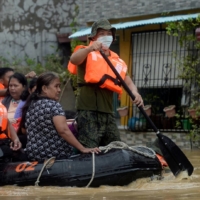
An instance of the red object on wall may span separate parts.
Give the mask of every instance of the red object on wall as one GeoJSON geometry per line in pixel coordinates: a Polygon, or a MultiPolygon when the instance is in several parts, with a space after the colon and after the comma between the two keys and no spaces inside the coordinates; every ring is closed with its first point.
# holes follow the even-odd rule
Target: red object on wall
{"type": "Polygon", "coordinates": [[[195,29],[197,30],[195,31],[196,35],[198,41],[200,41],[200,27],[195,29]]]}

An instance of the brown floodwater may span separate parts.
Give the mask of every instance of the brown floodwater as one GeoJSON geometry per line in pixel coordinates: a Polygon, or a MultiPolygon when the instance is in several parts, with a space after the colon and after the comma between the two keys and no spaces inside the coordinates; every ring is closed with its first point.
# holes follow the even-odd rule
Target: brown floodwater
{"type": "Polygon", "coordinates": [[[172,173],[168,172],[163,175],[165,177],[161,180],[152,180],[149,178],[139,179],[131,183],[130,185],[121,187],[102,186],[98,188],[92,188],[58,187],[39,187],[31,186],[27,187],[7,186],[0,187],[0,199],[7,200],[13,199],[18,200],[49,200],[53,199],[62,200],[100,200],[139,200],[143,199],[147,200],[184,200],[188,199],[193,200],[200,200],[200,148],[195,150],[184,150],[184,152],[194,166],[194,172],[191,177],[187,177],[187,173],[182,173],[177,177],[175,178],[172,173]]]}

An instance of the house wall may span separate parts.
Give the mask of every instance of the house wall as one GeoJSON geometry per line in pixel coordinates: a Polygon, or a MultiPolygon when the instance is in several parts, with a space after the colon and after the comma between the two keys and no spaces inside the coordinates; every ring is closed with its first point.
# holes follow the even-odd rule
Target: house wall
{"type": "MultiPolygon", "coordinates": [[[[121,140],[130,146],[148,146],[154,142],[157,137],[156,138],[156,133],[152,132],[132,132],[128,130],[124,129],[120,129],[120,134],[121,140]]],[[[191,143],[190,139],[189,138],[189,133],[187,132],[174,133],[172,132],[165,132],[164,135],[165,135],[173,141],[179,148],[184,149],[189,149],[194,148],[194,149],[199,147],[199,143],[198,141],[194,142],[191,143]]]]}
{"type": "Polygon", "coordinates": [[[70,24],[75,14],[75,6],[79,5],[79,14],[77,17],[77,21],[80,26],[85,26],[89,23],[103,17],[110,19],[113,22],[118,22],[128,20],[128,18],[133,19],[139,19],[146,18],[146,16],[159,16],[165,12],[185,11],[200,8],[200,2],[192,0],[191,1],[181,0],[171,0],[167,1],[163,0],[159,1],[155,0],[148,1],[144,0],[126,0],[122,1],[118,0],[104,0],[100,1],[94,0],[36,0],[1,0],[0,5],[1,18],[0,19],[0,55],[6,58],[16,57],[22,59],[27,56],[41,62],[47,54],[55,53],[57,46],[57,42],[56,33],[70,33],[71,31],[70,24]]]}
{"type": "MultiPolygon", "coordinates": [[[[19,0],[0,0],[0,11],[1,15],[0,22],[0,56],[4,57],[11,60],[14,57],[23,60],[26,56],[40,62],[43,62],[43,57],[49,54],[55,53],[58,45],[56,35],[56,33],[70,33],[71,31],[70,24],[74,15],[75,6],[79,5],[79,13],[77,20],[80,26],[85,26],[100,18],[104,17],[110,19],[111,23],[115,23],[130,20],[135,20],[159,16],[164,12],[171,12],[180,11],[183,13],[196,12],[194,9],[200,8],[200,1],[171,0],[167,1],[163,0],[159,1],[155,0],[148,1],[144,0],[126,0],[122,1],[118,0],[102,0],[100,1],[94,0],[19,0]]],[[[130,46],[131,32],[145,30],[159,29],[159,25],[148,26],[117,31],[117,33],[120,37],[120,55],[129,66],[129,73],[132,74],[131,70],[130,53],[130,46]]],[[[130,101],[130,98],[126,94],[121,97],[123,102],[130,101]]],[[[71,101],[74,102],[74,97],[71,101]]]]}
{"type": "MultiPolygon", "coordinates": [[[[133,51],[131,49],[131,33],[136,32],[149,31],[158,30],[165,27],[165,25],[161,25],[164,27],[162,27],[158,24],[154,25],[149,25],[140,27],[136,27],[123,30],[118,30],[117,33],[119,35],[120,41],[120,56],[126,63],[128,67],[129,76],[130,75],[132,75],[132,60],[131,53],[129,52],[133,51]]],[[[131,105],[130,98],[126,93],[127,92],[123,92],[121,99],[121,104],[124,105],[131,105]]],[[[121,124],[126,125],[124,124],[128,124],[128,118],[129,120],[132,116],[132,107],[130,107],[129,114],[129,116],[127,117],[122,117],[121,120],[121,124]]],[[[134,76],[133,79],[134,81],[134,76]]]]}
{"type": "Polygon", "coordinates": [[[44,56],[48,54],[55,53],[57,46],[56,32],[65,33],[71,31],[69,24],[71,23],[74,13],[75,5],[75,0],[64,0],[60,1],[56,0],[0,0],[0,11],[1,15],[0,20],[0,55],[8,59],[11,59],[11,57],[16,57],[22,59],[27,56],[28,57],[36,60],[42,62],[44,56]]]}
{"type": "MultiPolygon", "coordinates": [[[[187,14],[196,13],[200,12],[200,2],[195,1],[177,0],[178,1],[172,0],[167,1],[163,0],[158,1],[156,0],[147,1],[145,0],[123,0],[125,1],[115,0],[110,1],[104,0],[100,1],[94,0],[93,1],[89,0],[81,1],[83,0],[79,0],[76,2],[79,7],[80,12],[77,19],[80,26],[91,26],[93,22],[101,18],[107,18],[112,24],[121,22],[139,20],[158,17],[163,16],[163,14],[173,15],[176,14],[187,14]]],[[[128,66],[129,74],[132,75],[132,59],[134,63],[134,61],[131,55],[131,33],[138,32],[146,31],[159,30],[164,29],[166,25],[164,24],[160,24],[156,25],[150,25],[138,27],[130,28],[122,30],[117,30],[117,34],[119,35],[120,44],[119,53],[121,58],[126,62],[128,66]]],[[[121,118],[121,124],[127,124],[129,118],[132,117],[132,105],[130,101],[130,97],[124,92],[121,98],[121,105],[130,105],[129,116],[121,118]]]]}
{"type": "Polygon", "coordinates": [[[78,17],[78,21],[81,25],[85,26],[87,21],[88,22],[94,21],[100,18],[117,19],[118,19],[119,22],[124,20],[123,19],[123,18],[134,17],[145,15],[159,14],[162,13],[188,10],[200,8],[200,1],[194,0],[187,1],[185,0],[167,0],[169,1],[163,0],[122,0],[124,1],[118,0],[100,0],[102,1],[94,0],[77,0],[76,2],[79,7],[80,12],[78,17]]]}

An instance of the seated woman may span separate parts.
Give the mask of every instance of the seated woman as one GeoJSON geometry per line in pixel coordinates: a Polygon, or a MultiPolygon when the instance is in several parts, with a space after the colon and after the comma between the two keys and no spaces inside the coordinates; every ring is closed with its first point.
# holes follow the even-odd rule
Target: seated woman
{"type": "Polygon", "coordinates": [[[72,146],[79,150],[79,151],[83,153],[100,152],[99,148],[86,148],[82,146],[74,136],[68,127],[66,120],[65,113],[58,101],[61,90],[60,87],[61,84],[58,75],[52,72],[47,72],[40,75],[37,80],[35,93],[34,91],[27,100],[22,112],[22,118],[20,128],[24,128],[27,134],[27,142],[26,149],[27,155],[30,160],[43,160],[47,158],[53,157],[60,158],[68,158],[73,152],[72,146]]]}
{"type": "MultiPolygon", "coordinates": [[[[14,69],[7,67],[2,67],[4,68],[0,68],[0,101],[2,101],[4,97],[5,97],[7,93],[8,83],[10,78],[14,73],[14,69]]],[[[36,73],[33,71],[30,72],[24,76],[27,78],[32,78],[36,76],[36,73]]]]}
{"type": "Polygon", "coordinates": [[[25,76],[23,74],[15,72],[10,78],[8,83],[8,87],[7,96],[3,99],[2,104],[7,108],[8,114],[8,118],[11,123],[15,123],[16,120],[15,120],[14,116],[18,105],[20,101],[20,97],[22,93],[27,87],[27,80],[25,76]]]}
{"type": "Polygon", "coordinates": [[[37,78],[33,78],[29,83],[29,87],[23,91],[20,97],[21,100],[20,101],[16,109],[14,117],[16,119],[16,123],[14,123],[12,124],[17,132],[19,138],[23,145],[22,147],[23,149],[26,148],[27,139],[27,135],[23,133],[21,129],[19,129],[19,125],[21,120],[22,114],[22,109],[25,104],[27,99],[31,93],[35,91],[36,87],[36,84],[37,78]]]}
{"type": "MultiPolygon", "coordinates": [[[[17,107],[20,101],[20,97],[22,93],[27,87],[27,80],[25,76],[23,74],[15,72],[10,78],[8,83],[8,87],[7,96],[3,99],[2,104],[6,107],[8,114],[8,119],[15,129],[16,131],[18,127],[18,125],[17,121],[14,117],[17,107]]],[[[22,134],[24,135],[19,135],[19,138],[22,143],[24,149],[26,145],[26,135],[22,134]]]]}
{"type": "Polygon", "coordinates": [[[31,94],[35,91],[36,87],[36,84],[37,78],[34,78],[30,80],[28,88],[23,91],[20,97],[21,100],[20,101],[16,109],[16,111],[14,117],[16,119],[18,119],[22,117],[22,109],[26,102],[26,101],[30,94],[31,94]]]}

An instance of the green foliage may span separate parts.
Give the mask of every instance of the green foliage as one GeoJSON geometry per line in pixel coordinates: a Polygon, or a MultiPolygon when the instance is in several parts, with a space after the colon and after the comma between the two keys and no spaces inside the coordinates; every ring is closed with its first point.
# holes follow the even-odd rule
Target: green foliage
{"type": "Polygon", "coordinates": [[[193,123],[192,126],[192,130],[191,128],[189,137],[193,144],[194,143],[200,141],[200,128],[198,124],[193,123]]]}
{"type": "Polygon", "coordinates": [[[189,108],[191,109],[195,109],[199,106],[199,102],[198,101],[194,101],[191,103],[189,108]]]}
{"type": "MultiPolygon", "coordinates": [[[[75,5],[75,11],[74,9],[75,14],[70,25],[72,32],[73,33],[75,33],[77,30],[78,25],[77,21],[77,17],[79,13],[79,9],[78,5],[75,5]]],[[[73,52],[76,46],[79,45],[85,45],[85,43],[76,38],[73,38],[70,42],[72,52],[73,52]]]]}
{"type": "MultiPolygon", "coordinates": [[[[78,25],[77,21],[77,17],[79,13],[79,8],[77,4],[75,5],[74,14],[75,12],[74,16],[70,25],[72,32],[73,33],[75,33],[77,30],[78,25]]],[[[77,92],[77,75],[72,74],[68,72],[68,75],[71,81],[71,83],[75,93],[76,96],[77,92]]],[[[71,51],[73,52],[76,46],[79,45],[86,45],[85,43],[76,38],[72,38],[74,39],[71,39],[70,43],[71,47],[71,51]]]]}
{"type": "Polygon", "coordinates": [[[148,93],[150,94],[145,95],[144,100],[143,98],[145,105],[151,105],[152,114],[159,114],[160,107],[163,107],[164,103],[164,101],[160,99],[160,97],[152,93],[148,93]]]}
{"type": "MultiPolygon", "coordinates": [[[[59,50],[57,50],[55,54],[48,55],[43,58],[43,63],[38,62],[34,59],[27,57],[26,57],[22,59],[18,59],[17,57],[11,57],[9,60],[2,56],[0,56],[0,67],[10,67],[21,73],[26,74],[31,71],[35,71],[37,75],[47,71],[51,71],[55,72],[59,75],[62,85],[62,87],[63,91],[65,87],[68,82],[71,82],[72,86],[75,90],[75,94],[76,94],[77,82],[77,76],[72,74],[64,67],[62,62],[63,58],[59,55],[59,50]]],[[[72,22],[70,25],[72,29],[72,33],[76,32],[78,24],[76,19],[79,13],[79,8],[76,4],[75,8],[74,13],[74,19],[73,17],[72,22]]],[[[86,44],[77,39],[72,39],[71,42],[71,47],[72,53],[76,46],[81,44],[85,45],[86,44]]]]}
{"type": "Polygon", "coordinates": [[[61,86],[62,92],[60,98],[62,98],[63,91],[66,85],[69,81],[69,76],[67,71],[65,67],[64,69],[62,62],[62,58],[57,53],[55,54],[48,55],[43,59],[44,63],[44,64],[39,63],[34,60],[36,59],[32,59],[28,57],[25,57],[24,59],[20,60],[15,58],[17,57],[12,57],[11,61],[1,56],[0,55],[0,59],[1,67],[10,67],[14,69],[16,71],[21,73],[26,74],[31,71],[35,71],[37,75],[39,75],[44,72],[51,71],[52,71],[58,74],[61,81],[61,86]]]}
{"type": "Polygon", "coordinates": [[[191,86],[191,84],[198,84],[198,88],[200,85],[200,52],[200,41],[197,41],[197,38],[194,32],[197,27],[200,27],[200,16],[199,16],[195,19],[190,19],[182,21],[174,22],[169,22],[166,28],[167,30],[167,34],[177,37],[179,37],[179,43],[181,48],[186,49],[188,54],[186,56],[180,57],[175,52],[174,55],[175,59],[178,66],[179,73],[178,78],[185,80],[185,89],[189,90],[191,86]]]}
{"type": "Polygon", "coordinates": [[[169,16],[170,12],[164,12],[160,14],[162,15],[160,16],[169,16]]]}
{"type": "Polygon", "coordinates": [[[191,102],[198,100],[199,102],[200,88],[200,41],[197,40],[197,36],[195,34],[195,29],[200,26],[200,15],[195,19],[190,19],[182,21],[174,22],[169,22],[166,29],[168,34],[177,37],[179,37],[179,41],[180,47],[187,50],[187,55],[180,57],[175,52],[174,55],[178,67],[178,71],[179,73],[178,78],[179,78],[185,81],[184,88],[184,90],[190,92],[191,90],[192,85],[194,89],[192,92],[191,97],[192,101],[191,102]]]}
{"type": "Polygon", "coordinates": [[[191,142],[193,144],[200,141],[200,128],[199,124],[200,120],[197,118],[195,118],[195,119],[188,115],[186,116],[181,115],[178,113],[175,115],[176,119],[176,127],[179,128],[183,128],[187,131],[189,132],[188,138],[191,142]],[[187,123],[187,127],[184,128],[183,126],[183,123],[187,123]]]}
{"type": "MultiPolygon", "coordinates": [[[[190,19],[182,21],[173,22],[169,22],[166,29],[168,34],[179,38],[180,47],[187,50],[187,55],[181,57],[175,53],[174,54],[178,68],[178,74],[179,72],[178,78],[184,80],[184,90],[191,94],[191,98],[190,109],[196,109],[196,117],[195,119],[190,116],[186,116],[190,121],[191,125],[190,136],[191,141],[195,141],[200,139],[200,127],[198,122],[200,115],[200,98],[199,100],[200,92],[200,41],[197,40],[197,36],[195,34],[195,30],[200,27],[200,15],[195,19],[190,19]]],[[[181,120],[181,115],[177,113],[176,118],[181,120]]],[[[180,120],[177,120],[177,126],[180,126],[180,120]]]]}

